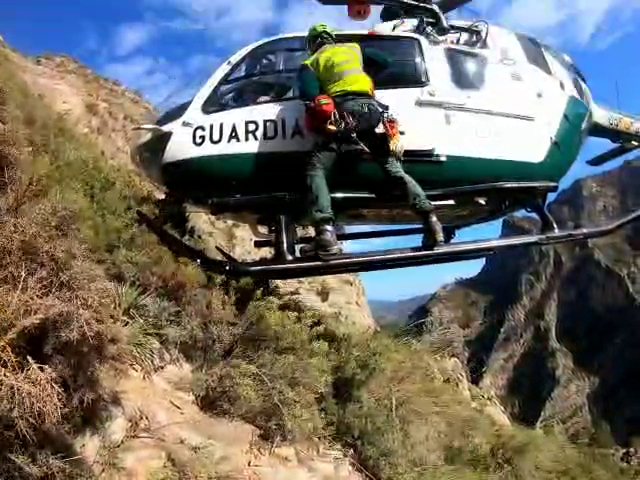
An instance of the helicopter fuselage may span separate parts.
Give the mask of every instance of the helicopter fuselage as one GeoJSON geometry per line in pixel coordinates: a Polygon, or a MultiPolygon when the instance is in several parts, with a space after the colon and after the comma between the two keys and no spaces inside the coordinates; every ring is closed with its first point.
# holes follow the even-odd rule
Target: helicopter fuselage
{"type": "MultiPolygon", "coordinates": [[[[389,106],[403,133],[404,168],[435,200],[447,224],[462,226],[496,218],[527,205],[532,200],[544,200],[576,161],[591,126],[591,95],[582,77],[554,52],[532,38],[491,25],[480,42],[473,41],[473,36],[462,31],[434,40],[428,35],[415,33],[415,26],[403,20],[380,25],[372,32],[341,32],[337,41],[356,41],[364,48],[375,48],[391,56],[391,68],[374,76],[377,100],[389,106]]],[[[220,66],[190,102],[181,105],[159,117],[153,129],[133,147],[133,157],[152,180],[183,200],[207,206],[214,213],[237,212],[304,216],[305,162],[317,139],[304,128],[304,105],[296,96],[296,71],[306,56],[304,34],[289,34],[263,40],[241,50],[220,66]]],[[[338,216],[350,223],[411,223],[413,217],[403,199],[386,195],[383,172],[375,162],[344,159],[327,176],[338,216]]]]}

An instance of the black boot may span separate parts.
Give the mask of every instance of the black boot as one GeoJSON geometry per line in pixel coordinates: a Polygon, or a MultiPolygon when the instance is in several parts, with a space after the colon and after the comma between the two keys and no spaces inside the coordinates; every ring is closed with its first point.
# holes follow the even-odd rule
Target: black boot
{"type": "Polygon", "coordinates": [[[327,224],[323,224],[316,227],[315,229],[316,233],[314,241],[310,244],[301,246],[300,251],[300,256],[309,256],[315,253],[321,256],[338,254],[343,251],[337,241],[336,234],[333,226],[327,224]]]}
{"type": "Polygon", "coordinates": [[[423,226],[424,228],[424,234],[422,242],[422,247],[425,249],[432,249],[438,245],[443,244],[445,240],[442,227],[435,213],[431,212],[424,220],[423,226]]]}

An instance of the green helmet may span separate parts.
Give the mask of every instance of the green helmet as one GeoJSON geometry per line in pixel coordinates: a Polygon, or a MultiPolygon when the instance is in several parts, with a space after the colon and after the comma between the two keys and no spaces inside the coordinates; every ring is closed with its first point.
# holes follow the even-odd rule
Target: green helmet
{"type": "Polygon", "coordinates": [[[306,41],[306,45],[308,50],[313,51],[319,39],[323,38],[327,38],[328,40],[335,41],[335,35],[333,30],[329,28],[327,24],[322,23],[314,25],[310,28],[307,34],[306,41]]]}

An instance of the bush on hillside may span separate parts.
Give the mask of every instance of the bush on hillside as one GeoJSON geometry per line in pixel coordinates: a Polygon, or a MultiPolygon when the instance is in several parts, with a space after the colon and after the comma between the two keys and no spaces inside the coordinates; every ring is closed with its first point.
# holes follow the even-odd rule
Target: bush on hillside
{"type": "Polygon", "coordinates": [[[127,321],[120,284],[134,284],[151,292],[160,304],[163,298],[180,298],[207,279],[193,267],[180,265],[148,235],[135,226],[134,207],[149,201],[133,176],[107,163],[93,146],[78,139],[65,119],[49,110],[18,77],[5,51],[0,51],[0,419],[0,478],[72,478],[86,473],[89,467],[68,459],[77,457],[70,442],[78,432],[100,420],[103,407],[111,402],[110,393],[103,388],[102,373],[133,364],[145,368],[150,367],[149,360],[157,355],[144,341],[152,337],[139,332],[139,325],[127,321]]]}
{"type": "MultiPolygon", "coordinates": [[[[331,320],[306,312],[282,300],[267,298],[255,301],[245,314],[252,319],[239,335],[233,355],[226,359],[214,358],[203,366],[194,391],[202,408],[214,414],[241,419],[260,427],[268,442],[314,437],[336,442],[351,451],[356,462],[373,478],[394,480],[462,478],[477,479],[510,478],[527,480],[560,478],[587,479],[631,478],[605,454],[577,447],[560,438],[515,427],[500,427],[462,395],[456,386],[445,382],[432,354],[418,344],[402,343],[384,333],[358,339],[331,320]]],[[[483,406],[479,397],[475,404],[483,406]]]]}
{"type": "Polygon", "coordinates": [[[108,394],[103,391],[99,377],[101,366],[117,357],[122,334],[113,317],[109,296],[109,284],[90,261],[86,250],[76,234],[76,212],[74,208],[52,196],[42,173],[45,168],[49,128],[53,119],[35,109],[31,98],[5,67],[6,59],[0,57],[0,178],[0,322],[0,458],[0,474],[4,479],[25,475],[70,477],[72,463],[59,461],[58,455],[69,455],[64,439],[96,411],[108,394]],[[44,443],[48,450],[39,449],[44,443]]]}

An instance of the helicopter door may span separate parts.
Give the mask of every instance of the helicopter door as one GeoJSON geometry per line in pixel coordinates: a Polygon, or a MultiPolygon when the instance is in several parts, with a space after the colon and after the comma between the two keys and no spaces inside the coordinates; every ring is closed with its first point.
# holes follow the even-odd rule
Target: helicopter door
{"type": "MultiPolygon", "coordinates": [[[[183,138],[176,144],[176,160],[187,157],[232,157],[269,153],[303,151],[311,149],[312,140],[304,128],[304,105],[297,99],[296,76],[300,65],[307,56],[303,36],[293,37],[284,37],[260,43],[248,51],[224,73],[209,92],[200,92],[185,115],[183,125],[188,124],[190,128],[182,132],[183,138]]],[[[171,161],[171,152],[167,151],[167,161],[171,161]]],[[[247,176],[251,173],[247,163],[247,176]]]]}
{"type": "Polygon", "coordinates": [[[514,74],[512,66],[498,58],[496,51],[488,48],[477,48],[451,44],[428,47],[427,62],[432,82],[422,92],[416,103],[426,110],[439,112],[438,117],[443,118],[444,122],[434,122],[439,129],[439,137],[435,150],[443,155],[470,158],[481,158],[523,161],[537,161],[539,148],[534,147],[541,141],[548,140],[536,123],[534,95],[523,80],[522,75],[514,74]],[[532,148],[521,148],[525,144],[529,144],[532,148]]]}

